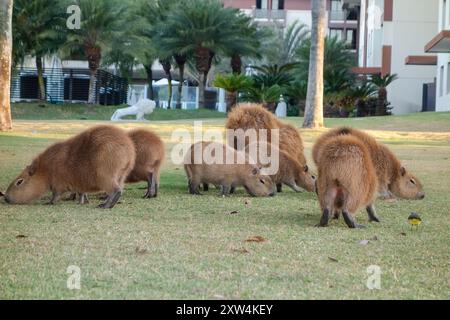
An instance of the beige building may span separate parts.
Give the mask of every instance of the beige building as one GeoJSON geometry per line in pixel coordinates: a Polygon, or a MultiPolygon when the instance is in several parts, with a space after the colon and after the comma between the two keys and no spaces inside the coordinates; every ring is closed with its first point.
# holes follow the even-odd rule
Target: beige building
{"type": "Polygon", "coordinates": [[[435,32],[434,37],[425,45],[425,51],[429,53],[437,53],[438,58],[437,61],[437,69],[435,69],[436,81],[436,111],[450,111],[450,0],[439,0],[439,12],[435,14],[438,22],[435,26],[435,32]]]}
{"type": "Polygon", "coordinates": [[[424,88],[425,84],[434,83],[436,74],[435,67],[437,59],[435,55],[424,54],[423,45],[436,34],[436,26],[438,18],[439,0],[344,0],[347,6],[360,6],[359,66],[357,72],[363,74],[397,74],[399,79],[388,87],[388,99],[393,107],[393,114],[400,114],[423,111],[424,88]]]}

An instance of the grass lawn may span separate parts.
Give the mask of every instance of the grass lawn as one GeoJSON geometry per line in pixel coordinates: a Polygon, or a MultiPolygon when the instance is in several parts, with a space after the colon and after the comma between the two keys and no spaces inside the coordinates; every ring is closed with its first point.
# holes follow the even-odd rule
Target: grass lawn
{"type": "MultiPolygon", "coordinates": [[[[398,117],[334,120],[327,121],[328,126],[349,125],[366,129],[391,147],[409,169],[415,172],[425,185],[427,196],[423,201],[378,201],[376,205],[383,223],[370,225],[364,230],[349,230],[342,221],[333,221],[329,228],[319,229],[314,227],[321,217],[315,194],[309,193],[295,193],[287,190],[273,198],[250,198],[241,191],[228,198],[220,198],[215,188],[201,197],[188,196],[184,171],[167,160],[162,174],[160,197],[154,200],[142,200],[144,183],[128,186],[120,204],[110,212],[94,209],[99,200],[93,198],[88,206],[79,206],[73,203],[61,203],[52,207],[43,205],[45,199],[33,205],[11,206],[0,202],[0,299],[109,299],[135,298],[144,299],[347,299],[450,299],[450,113],[432,113],[398,117]],[[381,268],[381,290],[369,290],[366,286],[367,268],[374,264],[381,268]],[[81,290],[67,290],[67,268],[73,264],[81,269],[81,290]],[[420,213],[424,222],[418,230],[411,230],[406,219],[413,210],[420,213]],[[245,242],[251,236],[262,236],[265,242],[245,242]],[[371,240],[367,245],[360,244],[361,240],[371,240]]],[[[15,122],[14,131],[0,134],[0,189],[4,189],[34,156],[50,144],[101,122],[91,121],[60,121],[20,120],[15,122]]],[[[174,128],[192,129],[193,120],[180,120],[143,123],[120,123],[124,128],[145,127],[157,131],[167,143],[168,157],[172,146],[171,133],[174,128]]],[[[302,131],[309,160],[313,141],[322,131],[302,131]]],[[[223,128],[224,119],[207,119],[204,128],[223,128]]],[[[357,216],[360,222],[367,224],[366,214],[362,212],[357,216]]],[[[289,122],[300,124],[300,119],[290,117],[289,122]]]]}

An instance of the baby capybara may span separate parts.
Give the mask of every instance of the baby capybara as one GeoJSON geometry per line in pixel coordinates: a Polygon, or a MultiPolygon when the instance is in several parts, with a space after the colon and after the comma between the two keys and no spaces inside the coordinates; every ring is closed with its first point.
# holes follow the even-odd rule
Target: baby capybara
{"type": "Polygon", "coordinates": [[[369,216],[370,221],[379,221],[374,210],[373,202],[375,201],[377,188],[377,179],[375,170],[368,150],[365,146],[362,141],[352,136],[337,136],[329,139],[323,143],[318,162],[318,171],[317,190],[322,212],[322,217],[318,226],[322,227],[327,226],[332,213],[342,211],[346,224],[351,228],[358,228],[363,227],[356,222],[355,215],[361,207],[365,207],[369,216]]]}
{"type": "Polygon", "coordinates": [[[29,203],[39,198],[49,190],[53,194],[50,204],[55,204],[63,193],[70,192],[81,194],[105,191],[108,196],[105,202],[98,207],[103,208],[112,208],[118,201],[122,194],[125,180],[133,168],[135,160],[135,149],[132,141],[124,131],[112,126],[97,126],[81,133],[63,142],[57,143],[51,146],[35,158],[31,164],[11,183],[5,194],[5,201],[11,204],[24,204],[29,203]]]}
{"type": "MultiPolygon", "coordinates": [[[[249,129],[257,129],[256,139],[260,142],[259,129],[267,129],[267,141],[272,143],[274,132],[271,130],[278,129],[279,145],[279,149],[289,154],[298,160],[301,165],[308,166],[304,154],[304,148],[302,139],[297,129],[293,126],[282,122],[273,114],[259,104],[240,104],[229,113],[226,128],[229,129],[236,130],[241,129],[245,131],[249,129]]],[[[246,138],[245,146],[256,141],[249,141],[246,138]]],[[[277,184],[278,191],[281,192],[281,184],[277,184]]],[[[234,147],[237,148],[237,142],[235,137],[234,147]]]]}
{"type": "Polygon", "coordinates": [[[265,163],[268,159],[264,159],[265,161],[260,160],[261,152],[266,154],[262,156],[275,157],[278,153],[278,169],[274,172],[268,173],[273,181],[276,185],[285,184],[297,192],[302,192],[301,187],[310,192],[315,192],[315,187],[316,177],[311,172],[309,168],[306,164],[301,164],[296,158],[268,143],[266,147],[262,150],[260,150],[260,143],[255,142],[247,146],[246,152],[249,152],[253,159],[257,159],[259,165],[262,166],[262,172],[265,173],[265,168],[274,165],[274,159],[270,159],[270,164],[265,163]],[[271,153],[274,148],[275,154],[271,153]]]}
{"type": "Polygon", "coordinates": [[[251,196],[274,196],[274,186],[270,177],[261,174],[260,169],[256,164],[251,164],[252,160],[248,161],[245,152],[241,151],[237,151],[223,144],[212,142],[200,142],[191,146],[185,158],[184,165],[188,180],[190,194],[199,194],[199,186],[202,184],[212,184],[220,187],[222,196],[228,195],[231,189],[242,185],[251,196]],[[231,162],[226,162],[227,154],[233,155],[231,162]],[[217,161],[211,161],[211,157],[217,157],[217,161]],[[222,155],[216,155],[216,152],[222,152],[222,155]]]}
{"type": "Polygon", "coordinates": [[[316,142],[313,148],[313,158],[316,164],[320,161],[319,159],[323,148],[322,145],[328,141],[332,137],[344,135],[351,135],[361,140],[367,148],[370,154],[375,167],[378,180],[379,189],[378,191],[381,197],[385,198],[389,198],[393,195],[399,198],[408,199],[423,199],[425,196],[422,185],[418,178],[404,168],[401,164],[399,160],[389,148],[382,144],[377,142],[373,137],[363,131],[352,128],[344,127],[331,130],[319,137],[316,142]]]}
{"type": "Polygon", "coordinates": [[[148,186],[145,198],[152,198],[157,197],[160,178],[160,169],[165,157],[165,149],[163,141],[154,133],[150,131],[141,129],[137,129],[129,132],[128,135],[132,140],[134,144],[136,152],[136,161],[133,169],[125,181],[128,183],[133,183],[143,181],[148,181],[148,186]]]}

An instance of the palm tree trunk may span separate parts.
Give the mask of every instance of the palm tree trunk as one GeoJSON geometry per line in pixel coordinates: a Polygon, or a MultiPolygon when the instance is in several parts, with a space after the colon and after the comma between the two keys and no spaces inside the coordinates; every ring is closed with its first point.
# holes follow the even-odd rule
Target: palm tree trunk
{"type": "Polygon", "coordinates": [[[45,101],[46,99],[46,92],[45,83],[43,75],[43,58],[39,55],[37,55],[36,58],[36,64],[38,79],[38,86],[39,90],[38,99],[41,101],[45,101]]]}
{"type": "Polygon", "coordinates": [[[179,71],[179,76],[178,95],[176,105],[177,110],[182,108],[182,93],[184,78],[184,74],[185,66],[187,59],[188,58],[184,55],[174,54],[174,58],[177,64],[179,71]]]}
{"type": "Polygon", "coordinates": [[[12,130],[12,125],[10,103],[11,68],[12,54],[12,16],[13,0],[0,0],[0,131],[12,130]]]}
{"type": "MultiPolygon", "coordinates": [[[[97,73],[97,69],[90,69],[90,76],[89,89],[88,104],[92,105],[96,103],[96,89],[97,73]]],[[[105,93],[105,100],[106,98],[106,91],[105,93]]]]}
{"type": "Polygon", "coordinates": [[[232,55],[230,64],[231,64],[232,71],[234,74],[238,74],[238,75],[242,73],[242,59],[240,55],[239,54],[236,54],[232,55]]]}
{"type": "Polygon", "coordinates": [[[386,88],[382,87],[380,87],[378,91],[378,96],[376,110],[376,115],[379,116],[383,116],[387,114],[386,106],[387,96],[387,92],[386,88]]]}
{"type": "MultiPolygon", "coordinates": [[[[93,46],[88,44],[85,47],[85,54],[87,58],[89,66],[90,74],[89,93],[88,100],[88,104],[92,105],[97,103],[96,85],[97,79],[97,72],[100,67],[101,55],[101,48],[97,46],[93,46]]],[[[105,100],[106,98],[106,91],[105,93],[105,100]]]]}
{"type": "Polygon", "coordinates": [[[312,18],[311,41],[310,61],[309,72],[307,97],[305,111],[304,128],[319,128],[323,127],[323,105],[324,83],[324,58],[325,36],[326,14],[326,0],[312,0],[312,18]]]}
{"type": "Polygon", "coordinates": [[[227,112],[230,112],[232,109],[237,103],[237,92],[226,91],[225,93],[226,107],[227,112]]]}
{"type": "Polygon", "coordinates": [[[147,98],[151,100],[154,100],[153,80],[153,75],[152,66],[145,65],[144,67],[146,71],[147,77],[148,87],[147,98]]]}
{"type": "Polygon", "coordinates": [[[171,109],[172,96],[173,92],[172,80],[172,76],[171,72],[172,66],[169,59],[161,59],[160,62],[166,74],[168,81],[168,105],[168,109],[171,109]]]}
{"type": "Polygon", "coordinates": [[[199,109],[201,109],[205,108],[205,90],[204,74],[200,74],[199,77],[200,77],[199,86],[199,96],[198,103],[199,109]]]}
{"type": "Polygon", "coordinates": [[[199,108],[205,108],[205,90],[207,78],[207,75],[209,71],[211,58],[211,53],[209,49],[202,47],[198,47],[195,51],[194,56],[196,63],[196,68],[199,74],[199,108]]]}

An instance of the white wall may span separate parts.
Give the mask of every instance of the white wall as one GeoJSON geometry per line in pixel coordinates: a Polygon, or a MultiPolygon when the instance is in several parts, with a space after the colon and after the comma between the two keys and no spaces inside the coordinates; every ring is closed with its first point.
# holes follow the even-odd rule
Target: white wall
{"type": "Polygon", "coordinates": [[[399,114],[422,111],[422,96],[423,84],[433,82],[436,75],[436,66],[425,66],[405,65],[405,58],[410,55],[424,55],[424,45],[436,35],[436,25],[438,22],[438,8],[439,0],[395,0],[393,10],[394,14],[392,23],[385,23],[384,37],[383,42],[384,45],[392,45],[392,65],[391,74],[398,74],[399,79],[392,84],[388,89],[388,98],[394,108],[393,113],[399,114]]]}
{"type": "Polygon", "coordinates": [[[304,10],[287,10],[286,17],[286,26],[288,26],[295,22],[295,21],[299,20],[308,26],[309,30],[311,28],[312,22],[312,17],[311,12],[309,9],[308,11],[304,10]]]}
{"type": "MultiPolygon", "coordinates": [[[[436,69],[435,67],[435,73],[437,81],[436,92],[436,111],[450,111],[450,93],[448,89],[450,87],[450,83],[449,79],[450,71],[449,65],[450,61],[450,54],[442,53],[438,55],[438,64],[436,69]]],[[[437,33],[445,29],[450,31],[450,0],[445,1],[441,0],[439,2],[439,22],[436,34],[437,33]]]]}

